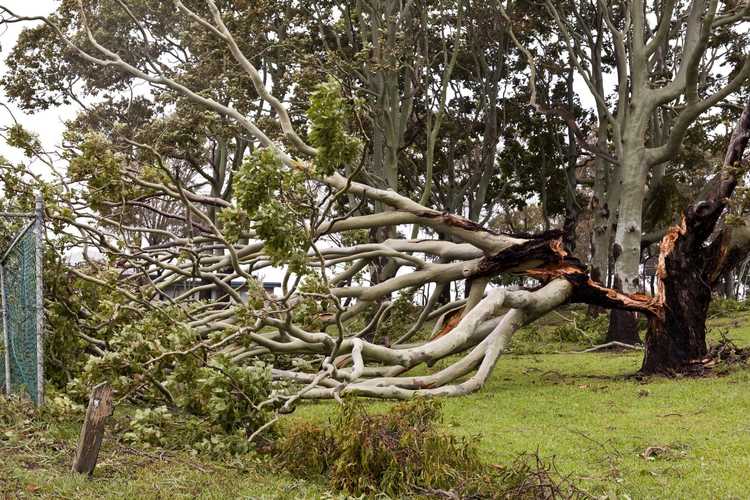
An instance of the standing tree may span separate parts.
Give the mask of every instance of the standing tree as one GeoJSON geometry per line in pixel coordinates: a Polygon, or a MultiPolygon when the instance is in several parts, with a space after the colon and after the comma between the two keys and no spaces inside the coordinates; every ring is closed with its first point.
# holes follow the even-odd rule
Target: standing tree
{"type": "MultiPolygon", "coordinates": [[[[643,233],[644,199],[659,191],[667,164],[678,155],[683,139],[693,123],[741,88],[750,75],[750,58],[739,48],[750,12],[750,2],[706,2],[701,0],[686,2],[593,2],[545,3],[566,45],[572,65],[585,83],[596,104],[599,122],[595,152],[598,158],[594,198],[595,226],[594,274],[603,283],[604,255],[611,255],[612,286],[623,293],[640,292],[639,271],[643,233]],[[617,80],[614,96],[605,94],[605,74],[612,70],[617,80]],[[725,69],[726,62],[734,62],[732,70],[725,69]],[[603,246],[611,243],[611,253],[603,246]]],[[[638,341],[635,314],[616,310],[611,316],[609,339],[632,343],[638,341]]],[[[536,64],[531,53],[526,49],[530,64],[536,64]]]]}

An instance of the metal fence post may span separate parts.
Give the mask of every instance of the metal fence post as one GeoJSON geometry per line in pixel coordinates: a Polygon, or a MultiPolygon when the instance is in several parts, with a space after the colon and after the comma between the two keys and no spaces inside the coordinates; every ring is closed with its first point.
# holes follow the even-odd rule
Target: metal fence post
{"type": "Polygon", "coordinates": [[[4,359],[5,391],[8,396],[11,394],[10,365],[10,335],[7,327],[6,314],[5,286],[4,281],[4,264],[0,261],[0,293],[2,309],[2,322],[4,345],[4,359]]]}
{"type": "Polygon", "coordinates": [[[44,202],[41,192],[35,198],[35,243],[36,257],[36,301],[37,305],[36,310],[37,348],[37,405],[40,406],[44,403],[44,308],[43,285],[44,222],[44,202]]]}

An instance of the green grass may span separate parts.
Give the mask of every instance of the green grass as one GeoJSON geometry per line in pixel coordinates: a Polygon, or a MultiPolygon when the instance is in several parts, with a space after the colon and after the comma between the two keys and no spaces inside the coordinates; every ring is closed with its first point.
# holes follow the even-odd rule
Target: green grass
{"type": "MultiPolygon", "coordinates": [[[[0,498],[141,499],[222,499],[240,498],[277,499],[320,498],[326,491],[320,482],[300,480],[273,468],[266,459],[250,456],[224,461],[214,461],[184,453],[155,449],[133,448],[122,444],[108,431],[105,437],[94,476],[90,478],[70,472],[81,420],[68,418],[59,421],[47,416],[33,418],[30,413],[7,429],[0,429],[0,498]]],[[[128,418],[119,410],[113,419],[122,422],[128,418]]],[[[2,420],[3,411],[8,412],[8,406],[0,409],[0,425],[2,420]]],[[[7,401],[0,398],[0,405],[7,405],[7,401]]]]}
{"type": "MultiPolygon", "coordinates": [[[[750,390],[750,369],[731,369],[719,375],[698,379],[652,379],[640,381],[633,377],[641,363],[641,353],[564,354],[510,354],[501,358],[487,387],[475,395],[445,400],[443,426],[458,435],[478,436],[480,449],[487,462],[505,464],[521,453],[538,451],[544,459],[553,460],[558,470],[594,495],[615,498],[748,498],[750,490],[745,474],[750,467],[750,390]],[[649,446],[664,449],[654,457],[641,456],[649,446]]],[[[108,436],[93,480],[68,473],[79,426],[77,421],[53,422],[31,420],[0,432],[0,492],[10,497],[109,498],[318,498],[327,494],[323,483],[295,479],[270,467],[267,462],[250,457],[232,462],[216,462],[180,453],[130,449],[118,444],[113,436],[108,436]]],[[[713,338],[725,327],[738,345],[750,345],[750,315],[738,312],[734,317],[713,319],[713,338]]],[[[283,425],[294,425],[295,419],[325,420],[336,409],[333,403],[305,403],[283,425]]],[[[373,412],[387,408],[391,402],[369,402],[373,412]]]]}
{"type": "MultiPolygon", "coordinates": [[[[444,424],[458,435],[481,436],[480,447],[485,458],[494,463],[506,463],[521,453],[538,451],[543,458],[552,459],[561,473],[571,475],[581,487],[596,495],[609,495],[614,498],[748,498],[750,489],[744,473],[750,468],[750,390],[750,369],[733,369],[724,375],[695,379],[672,379],[656,378],[640,381],[631,376],[640,368],[641,352],[628,353],[509,355],[501,358],[489,383],[481,392],[467,397],[446,400],[444,404],[444,424]],[[646,448],[663,447],[665,452],[649,459],[641,457],[646,448]]],[[[749,316],[712,320],[712,327],[730,328],[731,337],[740,345],[750,345],[749,316]]],[[[332,411],[331,403],[320,403],[298,409],[297,418],[322,419],[332,411]]],[[[372,409],[385,408],[389,403],[373,402],[372,409]]],[[[719,332],[715,328],[710,337],[716,338],[719,332]]]]}

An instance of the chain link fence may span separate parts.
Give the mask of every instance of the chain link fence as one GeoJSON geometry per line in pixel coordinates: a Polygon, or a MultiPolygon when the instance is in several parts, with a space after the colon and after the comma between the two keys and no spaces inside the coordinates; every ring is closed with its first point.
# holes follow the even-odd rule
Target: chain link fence
{"type": "Polygon", "coordinates": [[[0,217],[13,218],[28,221],[9,243],[0,257],[0,297],[2,305],[2,324],[3,334],[0,340],[0,386],[8,393],[24,392],[38,405],[42,405],[44,396],[43,349],[43,290],[42,286],[43,238],[43,207],[41,198],[37,198],[35,213],[0,213],[0,217]]]}

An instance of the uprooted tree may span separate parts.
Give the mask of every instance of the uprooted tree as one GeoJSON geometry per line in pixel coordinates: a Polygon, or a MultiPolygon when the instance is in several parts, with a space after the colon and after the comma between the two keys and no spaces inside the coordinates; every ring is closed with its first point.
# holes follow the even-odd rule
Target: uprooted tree
{"type": "Polygon", "coordinates": [[[27,18],[2,8],[6,22],[42,21],[22,37],[6,86],[30,107],[77,101],[85,111],[69,124],[62,153],[47,153],[20,126],[9,129],[8,140],[50,170],[44,177],[22,166],[3,167],[4,191],[22,204],[36,188],[44,190],[51,229],[50,243],[59,254],[79,248],[82,264],[55,268],[91,290],[52,299],[92,355],[89,364],[116,378],[127,370],[129,391],[152,390],[154,397],[176,406],[192,369],[223,375],[236,386],[244,368],[261,359],[275,363],[271,377],[292,384],[271,394],[268,404],[288,410],[301,398],[337,398],[345,394],[395,398],[466,394],[482,387],[514,332],[564,303],[579,302],[648,317],[644,373],[696,372],[706,356],[705,323],[712,286],[750,250],[750,236],[741,219],[726,220],[729,200],[742,176],[742,156],[750,134],[750,104],[745,105],[715,177],[689,204],[661,241],[656,296],[638,293],[635,282],[640,257],[642,202],[647,181],[662,175],[654,170],[676,153],[691,123],[746,85],[750,71],[750,55],[727,55],[731,74],[707,76],[730,30],[749,16],[748,4],[659,2],[655,28],[642,2],[591,6],[599,26],[587,26],[585,13],[548,4],[534,16],[550,15],[562,36],[541,38],[514,33],[514,21],[530,16],[515,4],[365,2],[324,5],[307,19],[300,3],[282,2],[269,18],[252,18],[236,4],[175,1],[173,6],[162,2],[65,2],[51,18],[27,18]],[[576,155],[588,152],[595,161],[594,206],[609,192],[608,229],[600,254],[614,238],[613,288],[570,251],[572,225],[531,234],[509,233],[476,221],[492,218],[492,205],[508,191],[493,184],[493,163],[498,146],[497,85],[512,71],[528,79],[532,106],[547,120],[526,129],[545,161],[555,161],[569,182],[560,189],[569,218],[579,205],[576,155]],[[596,99],[599,120],[596,144],[587,139],[578,121],[585,119],[572,95],[572,71],[579,70],[596,99]],[[474,121],[447,107],[448,91],[470,95],[474,77],[481,82],[473,88],[494,111],[474,121]],[[535,39],[547,41],[572,61],[567,71],[545,73],[531,49],[535,39]],[[413,325],[395,337],[386,325],[421,290],[431,291],[413,325]],[[600,64],[612,55],[620,81],[616,112],[607,109],[600,64]],[[279,297],[265,293],[255,276],[272,265],[285,269],[279,297]],[[468,36],[467,23],[481,24],[489,12],[497,18],[490,28],[502,42],[468,36]],[[461,145],[462,123],[481,124],[491,130],[470,145],[461,145]],[[501,276],[520,276],[529,289],[497,288],[491,282],[501,276]],[[456,61],[466,51],[478,54],[476,76],[456,61]],[[471,283],[465,298],[443,293],[455,282],[471,283]],[[428,375],[409,375],[412,368],[448,360],[428,375]],[[436,319],[435,335],[415,342],[415,333],[436,319]],[[306,113],[289,110],[290,95],[306,103],[306,113]],[[351,78],[325,78],[327,62],[351,78]],[[292,53],[325,54],[320,59],[286,60],[292,53]],[[150,83],[150,94],[132,95],[133,83],[150,83]],[[608,39],[615,39],[614,54],[601,53],[608,39]],[[76,92],[106,98],[93,105],[76,92]],[[414,127],[424,132],[423,140],[407,137],[414,127]],[[433,208],[436,198],[458,212],[433,208]],[[302,34],[320,31],[320,39],[309,40],[302,34]],[[508,61],[485,60],[483,51],[508,61]],[[669,128],[653,116],[670,116],[669,128]],[[430,22],[446,28],[436,36],[430,22]],[[397,188],[410,185],[409,197],[397,188]],[[398,234],[406,226],[412,238],[398,234]]]}

